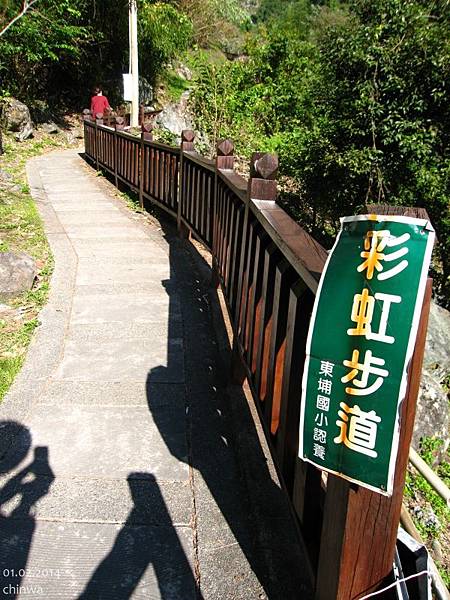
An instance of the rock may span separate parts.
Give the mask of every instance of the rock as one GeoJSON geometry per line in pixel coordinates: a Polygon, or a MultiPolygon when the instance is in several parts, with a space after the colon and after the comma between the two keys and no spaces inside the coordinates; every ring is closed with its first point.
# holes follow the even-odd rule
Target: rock
{"type": "Polygon", "coordinates": [[[188,101],[190,93],[189,90],[182,94],[180,101],[177,103],[169,103],[157,117],[156,120],[156,124],[160,127],[166,129],[175,135],[181,140],[181,131],[185,129],[192,129],[193,127],[192,119],[188,107],[188,101]]]}
{"type": "Polygon", "coordinates": [[[190,81],[192,80],[192,71],[185,65],[181,64],[181,65],[177,67],[176,71],[175,71],[177,75],[183,79],[190,81]]]}
{"type": "Polygon", "coordinates": [[[16,254],[10,252],[0,253],[0,301],[4,302],[14,298],[22,293],[31,289],[37,272],[35,261],[28,255],[24,253],[16,254]]]}
{"type": "Polygon", "coordinates": [[[49,122],[45,123],[44,123],[40,125],[40,129],[45,133],[50,134],[55,134],[59,132],[60,130],[58,126],[52,121],[49,122]]]}
{"type": "Polygon", "coordinates": [[[429,507],[424,515],[424,523],[427,528],[434,528],[438,530],[441,526],[441,523],[431,507],[429,507]]]}
{"type": "Polygon", "coordinates": [[[47,122],[52,120],[52,113],[49,106],[47,102],[42,100],[37,100],[35,99],[30,107],[29,106],[32,119],[35,123],[42,123],[47,122]]]}
{"type": "Polygon", "coordinates": [[[153,88],[146,78],[139,76],[139,103],[145,105],[150,104],[153,100],[153,88]]]}
{"type": "Polygon", "coordinates": [[[33,135],[33,125],[31,119],[30,112],[27,106],[21,102],[13,98],[7,98],[3,100],[2,109],[2,123],[4,128],[9,131],[16,133],[16,140],[23,141],[33,135]]]}
{"type": "Polygon", "coordinates": [[[10,305],[0,303],[0,321],[5,319],[12,320],[20,320],[21,316],[20,315],[20,311],[9,306],[10,305]]]}
{"type": "Polygon", "coordinates": [[[433,540],[431,546],[437,561],[442,562],[444,559],[443,550],[442,552],[442,547],[438,540],[434,539],[433,540]]]}
{"type": "MultiPolygon", "coordinates": [[[[13,176],[9,173],[1,169],[0,170],[0,189],[5,189],[11,192],[16,192],[20,191],[20,186],[14,182],[13,176]]],[[[5,203],[9,203],[7,199],[5,199],[5,203]]]]}
{"type": "Polygon", "coordinates": [[[4,170],[0,168],[0,180],[6,182],[12,182],[13,178],[12,174],[11,174],[4,170]]]}
{"type": "Polygon", "coordinates": [[[72,145],[79,145],[79,140],[82,140],[84,137],[84,132],[82,128],[77,126],[74,126],[64,132],[68,143],[72,145]]]}
{"type": "Polygon", "coordinates": [[[414,448],[418,449],[421,437],[438,437],[444,441],[436,458],[440,462],[444,457],[445,453],[450,444],[450,418],[448,393],[443,384],[445,378],[450,374],[450,355],[448,350],[450,346],[450,313],[433,302],[431,306],[421,381],[412,444],[414,448]]]}
{"type": "Polygon", "coordinates": [[[450,312],[441,307],[432,301],[431,305],[428,328],[424,361],[424,366],[430,371],[432,371],[435,378],[441,381],[450,373],[450,355],[449,351],[450,345],[450,312]]]}
{"type": "Polygon", "coordinates": [[[0,319],[2,319],[6,317],[10,317],[12,315],[13,311],[13,310],[10,306],[6,304],[0,303],[0,319]]]}
{"type": "Polygon", "coordinates": [[[76,127],[72,129],[72,134],[75,139],[84,139],[84,132],[82,128],[80,127],[76,127]]]}
{"type": "Polygon", "coordinates": [[[442,455],[449,446],[449,428],[450,424],[447,394],[438,381],[424,368],[422,375],[412,444],[415,449],[419,449],[420,438],[425,437],[438,437],[444,441],[439,454],[442,455]]]}

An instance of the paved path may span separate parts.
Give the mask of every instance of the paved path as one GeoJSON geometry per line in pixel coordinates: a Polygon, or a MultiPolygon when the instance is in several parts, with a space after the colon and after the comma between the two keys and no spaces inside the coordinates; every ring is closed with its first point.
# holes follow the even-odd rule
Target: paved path
{"type": "Polygon", "coordinates": [[[207,297],[184,244],[173,239],[171,228],[145,224],[112,195],[110,184],[102,182],[74,151],[54,153],[30,162],[28,172],[32,192],[44,217],[56,264],[49,304],[41,313],[42,322],[22,372],[0,410],[0,456],[6,452],[0,466],[0,597],[84,598],[247,599],[270,597],[267,570],[259,557],[249,523],[247,500],[231,448],[217,388],[216,342],[211,327],[207,297]]]}

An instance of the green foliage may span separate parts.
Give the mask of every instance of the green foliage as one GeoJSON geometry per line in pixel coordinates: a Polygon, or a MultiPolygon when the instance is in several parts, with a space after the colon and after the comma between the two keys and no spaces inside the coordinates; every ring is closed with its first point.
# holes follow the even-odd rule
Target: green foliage
{"type": "Polygon", "coordinates": [[[307,115],[308,96],[302,90],[305,80],[312,76],[314,59],[312,47],[309,43],[275,34],[269,38],[250,41],[246,49],[249,55],[247,62],[236,61],[223,64],[211,64],[204,55],[199,54],[195,68],[196,78],[191,100],[198,128],[209,135],[213,144],[221,137],[233,137],[238,152],[247,156],[255,149],[262,150],[277,149],[288,133],[294,129],[299,121],[307,115]]]}
{"type": "MultiPolygon", "coordinates": [[[[73,64],[82,60],[84,48],[91,35],[90,27],[80,26],[81,9],[87,5],[83,2],[77,4],[72,0],[40,0],[0,38],[0,73],[4,86],[6,83],[11,94],[24,98],[35,97],[41,93],[48,82],[47,78],[41,76],[52,64],[62,61],[73,64]]],[[[7,21],[18,13],[21,2],[9,2],[2,20],[7,21]]]]}
{"type": "Polygon", "coordinates": [[[443,445],[443,440],[436,437],[425,437],[421,439],[419,451],[421,456],[427,464],[435,470],[437,474],[444,482],[448,486],[450,486],[450,457],[447,451],[447,456],[437,464],[437,457],[440,450],[443,445]]]}
{"type": "Polygon", "coordinates": [[[179,144],[177,136],[169,130],[162,128],[156,128],[153,133],[155,141],[163,143],[172,146],[178,146],[179,144]]]}
{"type": "Polygon", "coordinates": [[[173,70],[168,70],[162,74],[161,78],[166,90],[169,102],[178,102],[181,96],[184,92],[190,88],[190,82],[176,74],[173,70]]]}
{"type": "MultiPolygon", "coordinates": [[[[318,42],[321,55],[322,82],[318,90],[318,115],[322,120],[320,133],[327,139],[327,155],[317,157],[319,175],[324,176],[328,191],[322,188],[319,199],[321,210],[327,210],[331,219],[343,214],[357,211],[366,203],[383,201],[392,204],[422,206],[427,209],[437,229],[441,244],[441,257],[447,277],[450,248],[449,183],[450,163],[446,150],[449,132],[448,81],[450,66],[449,44],[449,22],[446,18],[446,3],[386,0],[352,2],[353,13],[339,23],[330,25],[322,31],[318,42]]],[[[309,187],[311,195],[317,186],[313,180],[309,187]]]]}
{"type": "Polygon", "coordinates": [[[247,44],[248,61],[217,67],[201,66],[193,99],[197,123],[208,131],[214,141],[217,137],[232,136],[247,156],[253,150],[272,149],[280,154],[280,173],[292,178],[294,188],[302,192],[296,207],[291,198],[289,203],[320,240],[330,243],[339,225],[339,217],[364,211],[366,204],[381,202],[396,205],[419,206],[427,209],[439,238],[435,262],[435,280],[443,303],[450,301],[450,217],[449,178],[450,174],[449,137],[450,26],[449,3],[443,0],[354,0],[345,8],[322,6],[300,0],[296,2],[262,2],[261,9],[267,31],[260,29],[257,38],[247,44]]]}
{"type": "Polygon", "coordinates": [[[309,33],[311,16],[313,11],[313,7],[310,0],[262,0],[256,15],[257,22],[262,23],[270,29],[280,32],[285,32],[289,34],[304,35],[309,33]]]}
{"type": "Polygon", "coordinates": [[[139,37],[141,57],[140,71],[151,83],[155,83],[156,78],[166,64],[171,60],[187,49],[192,35],[192,24],[188,17],[170,4],[162,2],[153,3],[144,0],[140,6],[139,21],[139,37]]]}
{"type": "Polygon", "coordinates": [[[240,0],[178,0],[177,5],[182,12],[187,15],[193,25],[193,41],[202,48],[218,47],[225,51],[235,53],[240,45],[243,31],[250,27],[250,18],[248,12],[243,9],[240,0]]]}

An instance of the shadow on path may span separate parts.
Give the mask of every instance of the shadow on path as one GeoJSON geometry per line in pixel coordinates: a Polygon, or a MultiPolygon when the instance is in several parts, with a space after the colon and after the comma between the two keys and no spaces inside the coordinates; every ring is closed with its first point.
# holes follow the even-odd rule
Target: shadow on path
{"type": "MultiPolygon", "coordinates": [[[[105,599],[124,600],[132,597],[138,585],[144,577],[148,567],[152,566],[157,581],[159,596],[162,600],[185,600],[197,598],[197,585],[176,530],[172,523],[158,486],[153,475],[146,473],[131,473],[127,478],[134,506],[116,538],[112,549],[99,565],[78,600],[98,600],[105,599]],[[151,510],[161,518],[160,526],[139,525],[140,517],[151,497],[151,510]]],[[[148,589],[147,597],[155,597],[148,589]]],[[[146,589],[147,582],[145,581],[142,589],[146,589]]]]}
{"type": "Polygon", "coordinates": [[[170,422],[152,402],[152,387],[164,379],[164,372],[171,372],[171,344],[168,342],[167,365],[151,369],[147,379],[147,397],[149,408],[169,451],[181,461],[188,461],[193,470],[197,514],[198,554],[202,591],[209,598],[264,598],[285,600],[310,598],[310,583],[306,568],[302,571],[293,523],[287,515],[285,494],[273,481],[257,436],[255,425],[242,389],[233,385],[234,401],[237,405],[239,423],[230,422],[229,369],[218,349],[218,340],[226,336],[224,322],[220,323],[223,332],[213,331],[219,326],[211,321],[211,301],[218,303],[217,292],[209,287],[211,269],[192,244],[179,240],[173,227],[161,220],[161,225],[170,248],[171,279],[162,282],[170,297],[169,340],[176,335],[176,311],[182,306],[184,368],[189,457],[183,456],[174,442],[174,432],[170,422]],[[234,443],[229,437],[245,439],[245,447],[251,450],[245,457],[252,481],[245,484],[236,462],[234,443]],[[208,497],[212,497],[221,514],[219,518],[208,506],[208,497]],[[260,509],[248,500],[248,492],[257,495],[260,509]],[[266,595],[257,593],[262,588],[266,595]]]}
{"type": "MultiPolygon", "coordinates": [[[[3,597],[16,598],[22,581],[25,576],[29,553],[36,525],[36,521],[33,515],[33,508],[40,499],[48,493],[51,485],[54,480],[54,476],[50,466],[47,447],[35,447],[33,460],[8,480],[0,490],[0,592],[3,597]]],[[[30,431],[24,426],[12,421],[2,421],[0,425],[0,432],[1,436],[15,435],[17,439],[0,463],[0,472],[2,476],[16,468],[26,457],[31,447],[32,440],[30,431]]]]}

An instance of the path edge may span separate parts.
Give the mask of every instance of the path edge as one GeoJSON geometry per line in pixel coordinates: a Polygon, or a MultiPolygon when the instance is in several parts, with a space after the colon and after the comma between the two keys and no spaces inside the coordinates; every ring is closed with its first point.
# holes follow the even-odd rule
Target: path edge
{"type": "MultiPolygon", "coordinates": [[[[43,228],[54,259],[54,268],[50,280],[50,288],[47,302],[38,315],[39,324],[34,333],[21,369],[0,405],[0,429],[4,421],[17,422],[18,426],[6,426],[0,436],[0,458],[6,453],[14,441],[16,432],[20,429],[21,423],[31,411],[32,407],[45,389],[62,356],[72,304],[77,268],[77,256],[63,227],[46,194],[40,173],[46,155],[32,158],[26,163],[26,172],[31,194],[43,224],[43,228]]],[[[69,150],[74,154],[79,151],[69,150]]]]}

